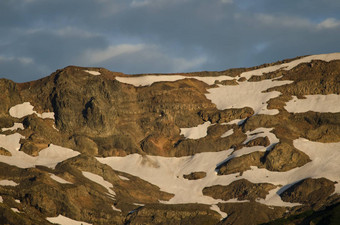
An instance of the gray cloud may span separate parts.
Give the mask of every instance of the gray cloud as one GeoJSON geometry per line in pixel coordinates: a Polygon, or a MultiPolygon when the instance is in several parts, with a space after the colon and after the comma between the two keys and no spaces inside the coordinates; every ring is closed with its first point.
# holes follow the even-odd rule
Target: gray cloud
{"type": "Polygon", "coordinates": [[[340,36],[340,4],[338,0],[315,1],[272,1],[264,0],[254,1],[246,0],[234,1],[216,0],[212,1],[198,0],[114,0],[86,0],[82,1],[68,0],[53,1],[39,0],[6,0],[0,2],[0,63],[1,69],[0,76],[22,82],[45,76],[59,68],[69,65],[92,66],[101,66],[111,70],[129,73],[164,72],[178,72],[206,70],[221,70],[233,67],[251,66],[301,55],[334,52],[340,51],[338,44],[340,36]]]}

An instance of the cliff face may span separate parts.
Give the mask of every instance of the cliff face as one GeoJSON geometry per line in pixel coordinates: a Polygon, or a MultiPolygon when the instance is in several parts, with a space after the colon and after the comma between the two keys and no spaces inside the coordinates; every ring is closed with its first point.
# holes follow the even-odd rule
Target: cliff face
{"type": "MultiPolygon", "coordinates": [[[[311,210],[323,212],[331,206],[332,214],[337,213],[335,206],[340,200],[340,53],[302,57],[246,69],[234,69],[218,72],[204,72],[181,74],[140,75],[130,76],[100,68],[84,68],[72,66],[59,70],[45,78],[27,83],[15,83],[9,80],[0,79],[0,221],[4,224],[34,224],[65,223],[70,219],[91,224],[259,224],[311,210]]],[[[303,217],[308,221],[316,217],[303,217]]],[[[301,220],[293,220],[297,225],[301,220]]]]}

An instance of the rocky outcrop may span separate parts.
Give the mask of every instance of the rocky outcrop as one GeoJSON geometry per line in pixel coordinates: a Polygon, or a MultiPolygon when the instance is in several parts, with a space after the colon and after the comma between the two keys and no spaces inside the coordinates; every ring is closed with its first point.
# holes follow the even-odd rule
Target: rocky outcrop
{"type": "Polygon", "coordinates": [[[216,199],[228,200],[232,199],[243,200],[247,200],[254,201],[259,198],[265,199],[266,195],[268,194],[270,190],[276,188],[276,186],[272,184],[266,183],[258,183],[256,184],[252,183],[245,179],[239,179],[241,180],[234,181],[228,185],[227,186],[217,185],[209,187],[205,187],[203,190],[203,194],[209,196],[210,196],[216,199]]]}
{"type": "Polygon", "coordinates": [[[246,108],[236,109],[215,110],[205,111],[199,111],[199,116],[205,121],[209,121],[212,123],[226,123],[236,119],[245,119],[253,115],[254,113],[253,109],[252,109],[248,107],[244,107],[246,108]]]}
{"type": "Polygon", "coordinates": [[[183,178],[190,180],[196,180],[201,179],[205,177],[206,177],[206,172],[201,171],[199,172],[193,172],[189,174],[185,174],[184,173],[183,178]]]}
{"type": "Polygon", "coordinates": [[[221,210],[227,213],[228,217],[221,222],[220,224],[230,225],[234,224],[245,225],[249,225],[262,224],[271,221],[275,219],[280,218],[284,215],[286,210],[285,207],[271,207],[269,208],[265,205],[255,202],[249,202],[244,203],[239,203],[235,204],[231,203],[222,203],[218,204],[221,210]]]}
{"type": "Polygon", "coordinates": [[[251,166],[256,166],[260,168],[264,167],[263,163],[261,159],[264,157],[265,153],[263,152],[254,152],[249,154],[243,155],[239,157],[232,158],[226,162],[220,165],[216,168],[218,171],[218,175],[226,175],[236,173],[240,173],[241,175],[244,171],[252,169],[251,168],[251,166]]]}
{"type": "Polygon", "coordinates": [[[266,136],[264,137],[258,137],[249,141],[245,144],[246,147],[261,146],[262,146],[266,147],[270,145],[270,142],[268,137],[266,136]]]}
{"type": "Polygon", "coordinates": [[[316,205],[320,206],[335,190],[334,184],[335,183],[325,178],[319,178],[317,179],[307,178],[293,185],[281,194],[281,198],[285,201],[292,202],[296,202],[309,205],[316,205]]]}
{"type": "Polygon", "coordinates": [[[282,172],[290,170],[294,168],[303,166],[310,161],[309,157],[304,153],[295,148],[290,144],[284,142],[280,142],[273,147],[270,151],[264,152],[255,152],[230,159],[217,167],[219,175],[225,175],[239,172],[241,173],[247,170],[250,170],[251,166],[255,166],[259,168],[265,168],[271,171],[278,171],[282,172]]]}
{"type": "Polygon", "coordinates": [[[7,150],[1,147],[0,148],[0,155],[9,156],[13,155],[7,150]]]}
{"type": "Polygon", "coordinates": [[[170,224],[174,225],[181,224],[195,224],[202,225],[217,224],[220,220],[220,216],[217,212],[211,211],[207,205],[194,204],[176,205],[154,205],[150,204],[139,208],[129,213],[130,214],[126,217],[125,224],[153,224],[170,224]]]}
{"type": "Polygon", "coordinates": [[[287,143],[281,142],[274,146],[274,148],[266,155],[264,160],[265,168],[271,171],[287,171],[297,167],[300,167],[311,161],[308,156],[304,153],[295,148],[291,145],[287,143]]]}

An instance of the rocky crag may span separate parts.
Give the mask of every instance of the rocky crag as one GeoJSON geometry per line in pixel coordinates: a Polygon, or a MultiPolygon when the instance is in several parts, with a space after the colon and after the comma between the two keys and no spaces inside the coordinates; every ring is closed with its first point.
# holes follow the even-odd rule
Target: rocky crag
{"type": "Polygon", "coordinates": [[[131,76],[99,68],[67,67],[39,80],[26,83],[17,83],[0,78],[0,224],[217,224],[339,224],[340,180],[340,53],[300,57],[251,68],[243,68],[214,72],[203,72],[179,74],[144,74],[131,76]]]}

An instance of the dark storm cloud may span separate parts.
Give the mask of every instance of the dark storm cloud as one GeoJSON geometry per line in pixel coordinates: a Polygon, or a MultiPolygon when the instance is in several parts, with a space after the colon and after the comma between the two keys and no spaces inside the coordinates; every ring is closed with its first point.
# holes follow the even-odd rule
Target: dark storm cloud
{"type": "Polygon", "coordinates": [[[100,0],[67,0],[52,1],[42,0],[5,0],[0,2],[0,76],[19,81],[26,81],[47,75],[57,69],[71,64],[83,66],[101,66],[113,70],[128,73],[161,72],[177,72],[207,70],[221,70],[232,67],[250,66],[301,55],[334,52],[340,52],[338,42],[340,35],[339,1],[334,0],[316,1],[277,1],[261,0],[257,1],[243,0],[236,1],[226,0],[207,1],[203,0],[122,0],[118,1],[100,0]]]}

